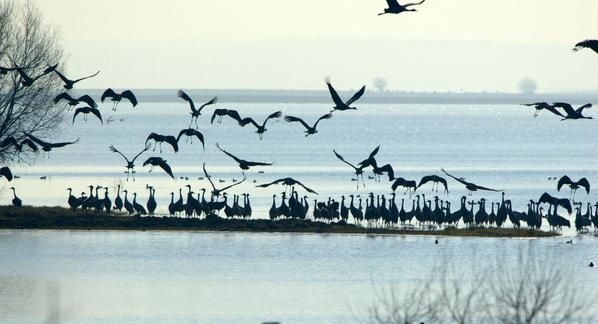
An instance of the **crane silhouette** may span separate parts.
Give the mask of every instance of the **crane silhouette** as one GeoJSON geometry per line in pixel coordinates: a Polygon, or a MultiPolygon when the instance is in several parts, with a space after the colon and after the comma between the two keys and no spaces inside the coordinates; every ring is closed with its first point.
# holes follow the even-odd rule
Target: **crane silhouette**
{"type": "Polygon", "coordinates": [[[387,4],[388,4],[388,8],[385,8],[383,13],[379,13],[378,15],[391,14],[399,14],[403,12],[413,12],[418,11],[415,9],[410,9],[411,6],[415,6],[423,4],[426,0],[419,1],[421,2],[412,3],[408,3],[404,5],[399,4],[397,0],[386,0],[387,4]]]}
{"type": "MultiPolygon", "coordinates": [[[[305,186],[305,185],[298,181],[292,178],[289,177],[285,178],[279,179],[269,183],[258,185],[255,187],[264,188],[265,188],[275,184],[281,184],[285,186],[285,187],[293,186],[297,185],[302,187],[307,191],[314,194],[318,194],[317,192],[305,186]]],[[[286,187],[285,189],[286,192],[286,187]]]]}
{"type": "Polygon", "coordinates": [[[13,192],[13,197],[12,202],[13,206],[18,207],[22,207],[22,200],[16,195],[16,191],[15,187],[10,187],[10,188],[13,192]]]}
{"type": "Polygon", "coordinates": [[[120,154],[125,160],[127,162],[126,169],[125,173],[127,173],[127,181],[129,180],[129,176],[132,175],[133,181],[135,181],[135,175],[134,177],[135,172],[134,170],[135,164],[134,164],[136,159],[141,155],[148,150],[149,150],[149,146],[145,146],[145,148],[136,155],[134,157],[132,160],[129,160],[123,153],[118,150],[112,145],[110,146],[109,147],[110,151],[120,154]]]}
{"type": "Polygon", "coordinates": [[[115,92],[112,88],[107,88],[103,93],[101,97],[101,102],[104,102],[105,99],[110,98],[113,102],[113,106],[112,111],[116,111],[118,105],[121,101],[123,99],[127,99],[133,106],[134,108],[138,103],[138,101],[136,97],[132,91],[128,90],[126,90],[120,93],[115,92]]]}
{"type": "Polygon", "coordinates": [[[179,151],[177,138],[171,135],[162,135],[155,133],[152,132],[147,138],[145,142],[146,146],[149,143],[147,142],[151,140],[155,141],[155,143],[153,151],[157,150],[156,149],[156,146],[160,145],[160,153],[162,153],[162,143],[165,142],[169,144],[173,148],[175,153],[179,151]]]}
{"type": "Polygon", "coordinates": [[[283,115],[281,111],[278,111],[271,114],[265,119],[261,125],[256,122],[253,118],[249,117],[244,118],[239,121],[239,125],[243,127],[249,124],[251,124],[255,126],[257,130],[255,131],[258,135],[260,140],[262,140],[263,136],[263,135],[267,130],[266,125],[267,123],[270,119],[279,118],[283,115]]]}
{"type": "Polygon", "coordinates": [[[416,191],[423,185],[429,182],[433,182],[432,189],[433,190],[434,190],[434,186],[436,186],[436,192],[438,192],[438,184],[442,184],[444,186],[445,192],[447,195],[448,193],[448,185],[446,179],[436,175],[428,175],[430,176],[426,176],[422,177],[418,185],[415,189],[414,191],[416,191]]]}
{"type": "Polygon", "coordinates": [[[395,179],[392,185],[390,186],[394,193],[398,187],[402,187],[406,188],[406,189],[405,193],[409,192],[411,196],[411,190],[415,191],[417,187],[417,182],[413,180],[407,180],[404,178],[400,177],[396,179],[395,179]]]}
{"type": "Polygon", "coordinates": [[[205,176],[208,180],[213,189],[212,194],[214,196],[219,198],[220,194],[231,188],[240,184],[244,182],[246,179],[245,177],[241,180],[223,188],[217,189],[211,179],[211,177],[207,172],[205,166],[205,161],[203,164],[203,171],[205,176]]]}
{"type": "Polygon", "coordinates": [[[222,117],[227,116],[231,117],[239,123],[241,122],[241,118],[239,114],[236,110],[222,109],[215,109],[212,115],[210,123],[213,124],[215,119],[217,118],[217,122],[219,125],[222,121],[222,117]]]}
{"type": "Polygon", "coordinates": [[[85,103],[89,106],[94,108],[98,107],[97,103],[88,95],[84,95],[77,98],[72,97],[71,95],[66,92],[63,92],[55,97],[52,101],[56,104],[61,101],[65,100],[69,106],[74,107],[81,103],[81,102],[85,103]]]}
{"type": "Polygon", "coordinates": [[[117,186],[117,193],[114,202],[114,209],[118,210],[120,212],[122,211],[123,205],[123,201],[121,197],[120,196],[120,192],[121,186],[119,183],[117,186]]]}
{"type": "Polygon", "coordinates": [[[30,87],[35,81],[44,76],[48,74],[50,72],[43,72],[37,76],[35,77],[31,77],[25,72],[23,68],[18,67],[14,69],[17,71],[21,78],[21,85],[24,87],[30,87]]]}
{"type": "Polygon", "coordinates": [[[10,136],[5,138],[1,143],[0,141],[0,149],[12,146],[13,147],[14,147],[16,152],[22,152],[23,149],[25,145],[29,147],[33,152],[38,152],[39,150],[37,146],[32,140],[28,138],[24,139],[20,142],[15,138],[12,136],[10,136]]]}
{"type": "Polygon", "coordinates": [[[242,171],[243,175],[245,174],[245,171],[250,169],[250,167],[259,166],[271,166],[272,164],[273,163],[255,162],[247,161],[239,158],[221,148],[217,142],[216,146],[218,149],[233,159],[237,162],[242,171]]]}
{"type": "Polygon", "coordinates": [[[51,71],[55,72],[58,76],[64,83],[64,88],[68,90],[72,89],[75,83],[77,83],[83,80],[91,78],[97,76],[100,72],[99,70],[95,73],[91,75],[74,80],[69,79],[56,69],[57,64],[56,66],[51,66],[47,69],[45,70],[49,72],[51,71]]]}
{"type": "Polygon", "coordinates": [[[535,102],[537,103],[523,104],[522,103],[523,106],[534,107],[536,110],[533,117],[537,117],[539,113],[543,110],[546,110],[556,115],[564,118],[565,116],[560,112],[552,105],[549,104],[545,102],[535,102]]]}
{"type": "Polygon", "coordinates": [[[13,180],[13,176],[12,172],[9,167],[1,167],[0,170],[0,176],[1,176],[7,179],[9,182],[13,180]]]}
{"type": "Polygon", "coordinates": [[[567,185],[571,190],[570,195],[570,199],[574,200],[576,191],[581,188],[584,188],[587,194],[591,193],[590,192],[590,185],[589,181],[585,177],[575,182],[570,179],[567,175],[564,175],[564,176],[560,178],[557,184],[557,189],[560,193],[561,188],[565,185],[567,185]]]}
{"type": "Polygon", "coordinates": [[[202,105],[201,105],[199,109],[196,108],[194,103],[191,97],[186,93],[182,90],[179,89],[177,92],[177,96],[182,99],[189,103],[191,111],[191,121],[189,125],[190,128],[192,124],[194,121],[197,129],[198,127],[197,120],[198,118],[201,114],[202,109],[207,106],[210,105],[216,104],[218,101],[218,97],[214,97],[210,100],[202,105]]]}
{"type": "Polygon", "coordinates": [[[465,185],[468,190],[470,195],[475,191],[485,191],[500,192],[504,190],[498,190],[485,187],[474,184],[475,183],[468,182],[463,178],[458,178],[450,174],[443,169],[440,170],[448,176],[461,183],[465,185]]]}
{"type": "Polygon", "coordinates": [[[167,161],[159,157],[149,157],[143,164],[143,166],[151,165],[150,171],[148,172],[151,172],[155,166],[158,166],[164,170],[170,177],[174,179],[174,176],[171,168],[167,163],[167,161]]]}
{"type": "Polygon", "coordinates": [[[29,133],[25,132],[23,133],[34,142],[40,146],[44,152],[49,153],[52,149],[56,148],[60,148],[63,147],[77,143],[79,139],[76,140],[71,142],[64,142],[52,143],[46,142],[40,139],[29,133]]]}
{"type": "Polygon", "coordinates": [[[202,144],[203,149],[205,150],[205,146],[204,137],[202,133],[197,130],[192,128],[187,128],[189,129],[184,129],[180,131],[176,139],[177,145],[178,146],[179,141],[182,136],[186,136],[188,141],[190,137],[191,139],[191,144],[193,141],[193,137],[197,137],[197,138],[202,144]]]}
{"type": "MultiPolygon", "coordinates": [[[[357,167],[344,159],[344,157],[338,153],[333,149],[333,151],[336,157],[340,160],[354,169],[356,177],[361,179],[363,187],[365,187],[365,183],[363,177],[363,166],[357,167]]],[[[356,181],[357,185],[357,189],[359,189],[359,181],[356,181]]]]}
{"type": "Polygon", "coordinates": [[[75,110],[72,121],[73,125],[74,124],[76,116],[79,114],[84,114],[84,119],[86,123],[88,114],[92,114],[93,115],[99,119],[103,126],[103,122],[102,117],[100,112],[97,108],[89,107],[82,107],[75,109],[75,110]]]}
{"type": "Polygon", "coordinates": [[[302,124],[306,129],[305,134],[306,132],[306,137],[317,133],[317,126],[320,121],[323,120],[332,118],[332,114],[330,113],[325,115],[324,115],[317,119],[313,126],[309,126],[305,121],[300,118],[292,116],[285,116],[285,121],[289,123],[294,122],[298,122],[302,124]]]}
{"type": "Polygon", "coordinates": [[[576,44],[572,51],[575,51],[576,52],[581,50],[585,48],[588,48],[592,50],[597,53],[598,53],[598,40],[585,40],[576,44]]]}
{"type": "Polygon", "coordinates": [[[341,99],[337,92],[332,85],[329,78],[326,78],[325,82],[326,82],[329,91],[333,101],[335,105],[332,111],[356,110],[357,108],[349,106],[361,98],[365,92],[366,88],[365,85],[348,100],[345,102],[341,99]]]}
{"type": "Polygon", "coordinates": [[[593,119],[592,117],[588,117],[583,115],[583,110],[592,107],[591,103],[586,104],[576,109],[573,108],[570,104],[562,102],[554,102],[553,105],[560,108],[564,109],[566,114],[562,120],[573,119],[593,119]]]}

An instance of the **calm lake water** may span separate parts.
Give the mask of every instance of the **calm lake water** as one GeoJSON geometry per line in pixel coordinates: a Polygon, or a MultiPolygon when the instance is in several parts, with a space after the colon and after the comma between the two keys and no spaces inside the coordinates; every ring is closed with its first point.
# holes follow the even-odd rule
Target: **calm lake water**
{"type": "MultiPolygon", "coordinates": [[[[90,184],[110,187],[110,197],[114,199],[117,183],[138,194],[139,201],[145,203],[147,196],[146,183],[156,187],[159,211],[166,212],[171,192],[190,184],[195,192],[210,187],[206,180],[198,180],[203,174],[201,166],[204,161],[214,179],[224,179],[217,186],[229,185],[233,179],[243,179],[237,163],[216,149],[216,144],[246,160],[273,162],[275,166],[250,169],[245,183],[230,190],[230,194],[251,192],[254,217],[265,218],[271,203],[272,194],[281,194],[282,186],[259,189],[255,185],[288,176],[293,177],[319,192],[319,196],[309,195],[311,205],[314,199],[324,200],[331,196],[338,200],[341,195],[376,193],[390,195],[390,183],[366,180],[366,187],[356,190],[355,182],[350,182],[354,172],[333,155],[334,148],[353,164],[365,159],[376,146],[382,145],[377,158],[380,164],[391,163],[398,176],[419,181],[422,176],[441,173],[440,167],[480,185],[505,190],[515,209],[526,210],[529,199],[537,199],[545,191],[557,196],[569,197],[568,187],[558,194],[555,181],[547,178],[566,174],[575,180],[586,176],[592,184],[598,177],[598,128],[595,120],[562,121],[544,112],[533,119],[534,108],[511,105],[499,105],[359,104],[359,110],[335,113],[333,118],[320,122],[318,134],[305,138],[302,126],[278,121],[271,122],[263,140],[259,141],[255,129],[249,126],[241,128],[231,118],[224,118],[221,124],[209,122],[214,108],[208,107],[198,123],[206,139],[205,152],[198,142],[180,144],[180,152],[176,154],[168,145],[163,145],[163,152],[146,152],[137,162],[137,181],[125,181],[123,159],[107,149],[112,144],[129,156],[133,156],[143,148],[146,137],[152,132],[175,135],[189,125],[190,117],[186,103],[180,101],[169,103],[142,103],[135,109],[123,103],[114,114],[109,105],[103,105],[104,120],[110,117],[117,121],[102,126],[92,118],[86,123],[80,118],[72,126],[69,117],[56,141],[80,139],[79,143],[51,153],[49,157],[39,156],[34,166],[15,166],[14,172],[22,177],[12,183],[25,204],[67,206],[67,188],[72,187],[76,194],[86,190],[90,184]],[[151,173],[141,163],[149,156],[161,156],[170,163],[177,179],[172,180],[157,168],[151,173]],[[180,176],[188,177],[189,181],[179,180],[180,176]]],[[[225,103],[214,107],[237,109],[242,116],[251,116],[260,121],[274,111],[281,110],[284,114],[298,116],[311,123],[330,110],[330,104],[261,104],[225,103]]],[[[461,184],[449,179],[450,195],[440,197],[452,201],[454,211],[461,196],[468,193],[461,184]]],[[[475,193],[470,199],[488,198],[487,211],[491,201],[499,201],[500,193],[475,193]]],[[[589,196],[580,190],[577,194],[578,201],[596,203],[598,197],[592,192],[589,196]]],[[[11,193],[4,185],[0,191],[2,203],[9,204],[11,193]]],[[[427,185],[421,191],[428,199],[437,194],[427,185]]],[[[406,205],[411,206],[408,195],[406,205]]]]}
{"type": "MultiPolygon", "coordinates": [[[[207,233],[37,231],[0,231],[0,322],[38,323],[58,309],[62,320],[75,323],[156,322],[253,323],[264,321],[339,323],[353,322],[374,299],[374,288],[395,285],[410,287],[427,278],[435,265],[451,261],[466,281],[495,265],[501,257],[513,259],[521,249],[532,249],[543,259],[571,267],[567,280],[595,291],[598,287],[597,272],[587,266],[591,260],[598,261],[597,242],[591,234],[574,238],[575,244],[564,244],[565,238],[530,240],[457,238],[441,238],[439,246],[433,244],[434,237],[207,233]]],[[[504,105],[359,105],[359,111],[336,113],[331,120],[321,121],[317,135],[305,138],[301,125],[272,122],[261,142],[251,127],[242,128],[226,117],[221,124],[210,125],[211,107],[199,121],[207,142],[205,152],[198,143],[182,145],[177,155],[165,144],[162,152],[148,152],[137,161],[137,181],[125,181],[123,159],[107,149],[112,144],[129,156],[140,151],[149,132],[175,135],[189,124],[188,106],[182,102],[165,103],[141,103],[135,110],[123,103],[115,114],[104,104],[103,117],[117,120],[101,127],[97,120],[67,122],[55,141],[81,139],[79,143],[38,158],[34,166],[15,165],[13,171],[22,177],[11,182],[26,205],[66,205],[68,186],[81,193],[89,184],[108,186],[113,199],[117,184],[139,194],[141,203],[147,199],[146,183],[156,187],[159,209],[164,213],[172,193],[190,183],[195,191],[210,187],[206,180],[199,180],[203,161],[215,179],[225,179],[223,186],[243,176],[235,163],[216,149],[215,143],[246,160],[273,162],[274,166],[248,171],[246,182],[229,193],[251,192],[254,218],[266,218],[273,194],[282,192],[282,186],[259,190],[255,185],[291,175],[320,193],[311,200],[354,194],[390,194],[390,184],[366,180],[367,187],[356,190],[351,170],[333,156],[333,148],[353,162],[364,160],[372,149],[381,144],[378,162],[392,164],[398,176],[418,180],[443,168],[481,185],[505,190],[515,209],[524,210],[529,199],[537,199],[544,192],[567,198],[569,191],[556,192],[556,180],[547,179],[567,174],[574,179],[586,176],[592,183],[598,179],[598,128],[593,120],[562,122],[545,113],[534,119],[532,108],[504,105]],[[161,156],[170,162],[177,179],[173,181],[158,169],[150,173],[141,164],[148,156],[161,156]]],[[[232,108],[260,120],[276,110],[313,121],[330,110],[330,104],[238,104],[219,104],[215,108],[232,108]]],[[[466,189],[451,180],[449,198],[455,206],[466,189]]],[[[470,199],[500,200],[500,193],[475,193],[470,199]]],[[[6,185],[0,187],[0,203],[9,205],[11,197],[6,185]]],[[[580,202],[597,202],[596,194],[576,193],[580,202]]],[[[428,196],[434,195],[429,185],[421,191],[428,196]]]]}
{"type": "MultiPolygon", "coordinates": [[[[375,299],[377,289],[392,287],[407,289],[429,279],[433,267],[450,262],[465,285],[476,276],[491,276],[498,271],[497,264],[507,267],[514,263],[521,250],[531,250],[545,265],[565,267],[567,286],[587,288],[586,298],[593,301],[598,285],[598,270],[587,266],[590,260],[598,261],[597,239],[589,236],[574,239],[575,244],[564,244],[565,238],[523,240],[515,239],[439,238],[440,244],[434,245],[435,237],[234,233],[162,232],[16,231],[2,230],[0,237],[0,321],[4,323],[40,323],[52,313],[66,323],[140,323],[144,322],[183,323],[260,323],[264,321],[280,321],[284,323],[337,323],[358,322],[375,299]]],[[[596,312],[596,308],[591,308],[588,313],[596,312]]]]}

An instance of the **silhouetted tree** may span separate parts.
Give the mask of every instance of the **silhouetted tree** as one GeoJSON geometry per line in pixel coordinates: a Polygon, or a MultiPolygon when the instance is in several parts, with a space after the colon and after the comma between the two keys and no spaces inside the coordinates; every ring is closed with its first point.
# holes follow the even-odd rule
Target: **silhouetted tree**
{"type": "Polygon", "coordinates": [[[537,91],[538,87],[537,82],[532,79],[528,77],[526,77],[519,81],[518,86],[519,91],[524,94],[533,94],[537,91]]]}
{"type": "MultiPolygon", "coordinates": [[[[44,24],[41,13],[31,2],[17,3],[11,0],[0,1],[0,67],[11,69],[19,66],[28,76],[35,78],[43,73],[47,66],[62,62],[62,50],[57,41],[57,32],[49,26],[44,24]]],[[[19,141],[25,138],[23,132],[35,134],[41,137],[45,137],[55,131],[62,120],[63,107],[53,104],[52,100],[61,88],[61,81],[52,73],[36,79],[31,86],[25,86],[21,84],[22,76],[15,70],[11,70],[4,74],[0,74],[0,142],[8,137],[12,136],[19,141]]],[[[0,162],[5,163],[16,158],[26,160],[31,157],[30,151],[17,152],[13,145],[0,149],[0,162]]]]}
{"type": "Polygon", "coordinates": [[[379,77],[377,77],[373,79],[373,82],[374,86],[378,91],[382,92],[386,91],[388,85],[387,81],[383,78],[379,77]]]}

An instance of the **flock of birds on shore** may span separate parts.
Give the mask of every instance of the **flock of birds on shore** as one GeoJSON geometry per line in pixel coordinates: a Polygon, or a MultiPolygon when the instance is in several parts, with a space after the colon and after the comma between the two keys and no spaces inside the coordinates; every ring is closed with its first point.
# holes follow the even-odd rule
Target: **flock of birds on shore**
{"type": "MultiPolygon", "coordinates": [[[[423,185],[432,183],[432,190],[438,192],[441,184],[445,195],[449,194],[447,178],[437,175],[426,176],[418,181],[397,177],[391,164],[380,164],[375,158],[381,147],[377,146],[362,162],[354,164],[348,161],[336,150],[332,152],[338,159],[351,168],[355,177],[351,180],[364,186],[364,171],[371,168],[374,180],[381,181],[382,177],[387,177],[392,194],[390,198],[371,193],[364,199],[360,196],[351,195],[347,206],[347,196],[340,197],[340,202],[330,198],[326,201],[313,200],[311,215],[314,220],[347,222],[351,216],[356,223],[366,222],[370,226],[410,226],[415,219],[420,228],[444,226],[456,226],[460,221],[469,226],[503,226],[508,218],[516,228],[525,222],[529,228],[541,228],[544,217],[553,230],[572,226],[566,218],[558,214],[558,208],[562,206],[570,215],[575,205],[575,226],[578,231],[584,231],[593,224],[598,229],[598,202],[592,212],[592,204],[588,203],[584,214],[582,204],[574,201],[575,192],[582,187],[590,194],[590,183],[584,178],[576,182],[565,176],[558,181],[557,187],[559,192],[563,186],[570,186],[572,196],[568,199],[556,198],[545,192],[538,200],[529,200],[527,212],[513,211],[510,200],[505,200],[504,190],[481,186],[441,170],[445,176],[461,184],[471,193],[478,191],[502,192],[501,202],[490,202],[490,213],[487,212],[487,199],[467,201],[467,196],[463,196],[455,211],[451,211],[451,203],[436,196],[426,200],[426,195],[417,193],[423,185]],[[405,189],[404,195],[409,194],[409,199],[403,198],[397,203],[395,191],[400,188],[405,189]],[[545,214],[544,204],[550,206],[545,214]],[[408,212],[405,205],[412,205],[408,212]]],[[[212,189],[207,200],[205,187],[196,192],[187,184],[186,200],[183,196],[183,189],[179,189],[178,200],[174,192],[170,193],[171,199],[168,208],[169,216],[203,217],[223,211],[226,217],[248,219],[252,214],[249,192],[234,196],[230,201],[226,191],[246,181],[246,171],[255,166],[266,167],[272,163],[248,161],[240,158],[216,144],[218,149],[237,163],[244,178],[220,189],[216,187],[203,163],[203,172],[212,189]]],[[[155,196],[156,190],[151,185],[146,185],[149,196],[144,208],[137,200],[137,193],[124,190],[118,185],[114,202],[109,196],[108,187],[91,185],[88,194],[84,192],[78,197],[73,196],[73,189],[69,188],[68,204],[74,211],[78,208],[109,212],[125,212],[131,215],[155,215],[157,207],[155,196]],[[104,189],[103,198],[100,198],[100,189],[104,189]]],[[[266,132],[268,121],[281,118],[288,123],[302,125],[306,137],[317,134],[319,123],[332,118],[335,113],[358,109],[353,106],[366,92],[365,85],[346,101],[342,99],[327,78],[326,84],[334,105],[329,113],[323,115],[311,124],[297,116],[284,116],[281,111],[272,112],[260,123],[250,117],[242,117],[238,110],[214,108],[209,123],[221,123],[223,118],[231,118],[241,127],[252,125],[260,141],[266,132]]],[[[54,104],[65,104],[66,110],[73,110],[72,123],[81,115],[85,122],[92,116],[104,123],[98,104],[90,95],[74,97],[68,92],[79,82],[97,76],[100,71],[88,76],[72,80],[58,70],[56,63],[35,76],[29,69],[21,67],[0,67],[0,78],[10,72],[18,73],[21,87],[30,87],[36,80],[53,74],[62,80],[65,91],[54,98],[54,104]]],[[[179,144],[183,136],[187,142],[197,139],[205,150],[204,136],[199,130],[198,122],[204,110],[218,102],[218,98],[214,97],[198,107],[187,93],[180,89],[176,96],[189,105],[191,118],[188,126],[175,135],[150,133],[146,139],[143,147],[135,156],[129,157],[111,144],[108,150],[121,156],[126,162],[127,181],[135,181],[135,161],[150,149],[152,144],[162,152],[162,144],[168,144],[175,152],[179,152],[179,144]]],[[[274,194],[269,214],[270,219],[292,218],[301,219],[311,218],[308,195],[299,196],[298,188],[317,196],[316,191],[293,178],[284,178],[256,186],[263,188],[273,185],[285,185],[279,205],[274,194]]],[[[75,144],[80,140],[52,143],[25,132],[21,138],[9,137],[0,141],[0,148],[14,147],[16,152],[27,150],[48,153],[55,149],[75,144]]],[[[593,104],[583,105],[576,109],[570,104],[562,102],[549,103],[539,102],[524,105],[536,108],[535,116],[544,109],[564,120],[592,119],[582,113],[593,104]]],[[[101,103],[111,99],[113,112],[125,99],[135,108],[139,102],[134,93],[129,90],[118,92],[108,87],[101,96],[101,103]]],[[[388,6],[380,15],[416,11],[413,6],[422,5],[425,1],[401,5],[395,0],[387,0],[388,6]]],[[[151,156],[143,162],[143,167],[159,167],[171,178],[175,178],[172,168],[161,156],[151,156]]],[[[598,53],[598,40],[587,40],[576,44],[574,52],[588,47],[598,53]]],[[[15,187],[11,187],[14,207],[22,207],[22,200],[17,196],[15,187]]],[[[14,176],[8,167],[1,167],[0,175],[11,181],[14,176]]]]}

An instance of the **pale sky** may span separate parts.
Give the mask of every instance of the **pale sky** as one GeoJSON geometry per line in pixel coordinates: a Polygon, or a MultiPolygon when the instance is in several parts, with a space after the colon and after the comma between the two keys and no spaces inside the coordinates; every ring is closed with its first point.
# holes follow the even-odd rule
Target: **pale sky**
{"type": "Polygon", "coordinates": [[[574,53],[570,50],[576,42],[588,38],[598,38],[598,1],[594,0],[428,0],[414,13],[376,16],[386,5],[385,0],[232,0],[165,0],[34,0],[44,14],[46,21],[59,27],[68,60],[68,74],[74,78],[101,69],[99,77],[81,83],[81,87],[179,88],[323,89],[323,78],[329,75],[340,88],[356,88],[376,77],[387,78],[390,89],[424,91],[464,90],[469,91],[515,91],[519,79],[528,75],[539,83],[541,91],[579,91],[598,90],[598,54],[588,51],[574,53]]]}

